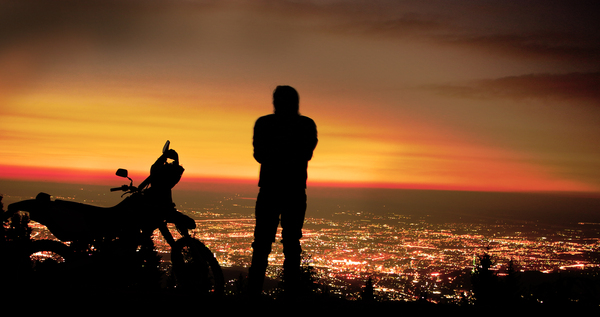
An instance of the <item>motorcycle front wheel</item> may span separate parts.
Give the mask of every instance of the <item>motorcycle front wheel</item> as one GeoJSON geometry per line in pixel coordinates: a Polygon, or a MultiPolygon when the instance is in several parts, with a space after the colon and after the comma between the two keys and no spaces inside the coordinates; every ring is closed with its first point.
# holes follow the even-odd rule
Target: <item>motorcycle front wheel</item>
{"type": "Polygon", "coordinates": [[[222,295],[224,291],[224,279],[221,267],[211,251],[200,241],[189,237],[185,237],[176,241],[172,247],[171,256],[173,271],[178,289],[189,292],[193,292],[203,294],[222,295]]]}

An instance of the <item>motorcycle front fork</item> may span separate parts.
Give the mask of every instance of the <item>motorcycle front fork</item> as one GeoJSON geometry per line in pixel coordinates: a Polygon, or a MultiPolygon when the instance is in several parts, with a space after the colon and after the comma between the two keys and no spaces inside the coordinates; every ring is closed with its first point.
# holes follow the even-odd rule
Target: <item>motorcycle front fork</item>
{"type": "MultiPolygon", "coordinates": [[[[172,235],[168,228],[166,223],[164,223],[159,226],[159,229],[161,233],[169,245],[173,246],[175,242],[175,240],[172,235]]],[[[180,234],[184,237],[190,237],[190,235],[187,229],[182,230],[177,227],[177,225],[176,224],[176,228],[180,234]]]]}

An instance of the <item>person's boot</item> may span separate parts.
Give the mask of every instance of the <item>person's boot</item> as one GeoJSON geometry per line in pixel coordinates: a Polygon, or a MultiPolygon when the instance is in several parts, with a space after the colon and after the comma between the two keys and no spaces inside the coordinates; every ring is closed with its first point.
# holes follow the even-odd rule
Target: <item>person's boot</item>
{"type": "Polygon", "coordinates": [[[249,268],[248,280],[248,284],[247,295],[250,297],[259,297],[262,292],[266,272],[266,268],[258,268],[254,266],[249,268]]]}

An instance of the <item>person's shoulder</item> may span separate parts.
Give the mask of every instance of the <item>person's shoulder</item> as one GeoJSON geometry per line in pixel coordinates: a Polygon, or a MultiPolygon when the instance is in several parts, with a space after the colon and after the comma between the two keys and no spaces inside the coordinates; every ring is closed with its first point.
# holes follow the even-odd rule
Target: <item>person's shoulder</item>
{"type": "Polygon", "coordinates": [[[274,115],[275,114],[269,114],[267,115],[266,115],[259,117],[256,121],[257,124],[261,123],[268,122],[272,121],[276,119],[274,115]]]}
{"type": "Polygon", "coordinates": [[[258,118],[257,121],[274,120],[276,118],[275,115],[276,114],[267,114],[269,115],[265,115],[258,118]]]}
{"type": "Polygon", "coordinates": [[[299,119],[300,121],[305,124],[316,125],[313,119],[309,117],[301,115],[300,114],[299,119]]]}

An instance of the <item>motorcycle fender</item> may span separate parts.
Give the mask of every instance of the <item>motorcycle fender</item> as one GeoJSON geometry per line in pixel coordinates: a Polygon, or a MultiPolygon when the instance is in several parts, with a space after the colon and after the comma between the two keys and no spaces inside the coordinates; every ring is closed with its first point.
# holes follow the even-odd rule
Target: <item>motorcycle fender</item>
{"type": "Polygon", "coordinates": [[[30,219],[44,225],[59,239],[63,241],[71,241],[77,237],[86,235],[89,230],[85,220],[79,212],[66,209],[55,201],[50,201],[50,195],[41,192],[35,199],[25,200],[13,203],[8,206],[8,212],[12,214],[21,211],[28,212],[30,219]]]}
{"type": "Polygon", "coordinates": [[[42,201],[35,199],[31,199],[29,200],[25,200],[13,203],[8,206],[8,212],[13,214],[19,211],[23,211],[31,213],[35,213],[48,207],[51,202],[42,201]]]}

